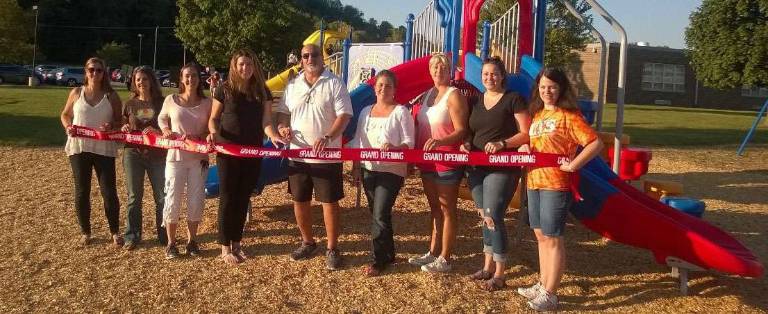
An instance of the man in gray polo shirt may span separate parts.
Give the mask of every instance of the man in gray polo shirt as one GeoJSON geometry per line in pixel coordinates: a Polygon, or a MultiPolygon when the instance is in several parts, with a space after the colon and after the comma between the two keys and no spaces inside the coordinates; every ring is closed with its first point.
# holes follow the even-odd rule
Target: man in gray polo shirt
{"type": "MultiPolygon", "coordinates": [[[[278,116],[278,130],[281,136],[291,139],[289,148],[312,148],[316,153],[326,148],[341,148],[342,134],[353,113],[350,97],[345,85],[338,77],[324,68],[321,49],[315,45],[305,45],[301,51],[301,63],[304,71],[288,82],[277,108],[278,116]]],[[[341,255],[337,247],[337,241],[340,229],[338,201],[344,197],[342,178],[343,161],[330,161],[296,158],[292,158],[289,162],[288,171],[290,192],[293,198],[294,211],[302,239],[300,247],[291,254],[291,260],[301,260],[311,258],[318,249],[312,233],[311,201],[313,189],[315,194],[315,200],[321,202],[327,237],[326,264],[328,269],[335,270],[342,264],[341,255]]]]}

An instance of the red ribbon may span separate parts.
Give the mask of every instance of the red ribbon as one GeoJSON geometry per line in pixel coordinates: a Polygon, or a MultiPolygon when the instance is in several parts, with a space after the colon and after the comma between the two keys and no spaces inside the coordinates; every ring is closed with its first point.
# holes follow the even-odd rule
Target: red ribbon
{"type": "Polygon", "coordinates": [[[460,152],[428,151],[412,149],[383,151],[379,149],[332,148],[324,150],[318,154],[307,148],[301,149],[283,149],[267,148],[234,144],[216,144],[212,145],[204,141],[187,139],[168,139],[153,133],[127,132],[113,131],[105,132],[79,126],[73,126],[75,136],[100,140],[109,140],[142,145],[166,149],[177,149],[200,153],[211,153],[216,152],[239,157],[254,158],[300,158],[324,160],[353,161],[403,162],[412,163],[439,163],[459,165],[492,166],[506,166],[557,167],[570,159],[562,155],[543,153],[502,152],[494,154],[479,152],[464,153],[460,152]]]}

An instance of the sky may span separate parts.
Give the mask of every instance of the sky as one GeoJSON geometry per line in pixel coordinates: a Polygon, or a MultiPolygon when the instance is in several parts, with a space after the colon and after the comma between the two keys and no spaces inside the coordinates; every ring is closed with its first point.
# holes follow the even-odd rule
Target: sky
{"type": "MultiPolygon", "coordinates": [[[[684,31],[688,24],[689,15],[701,4],[701,0],[597,0],[624,28],[627,33],[629,42],[647,42],[652,46],[667,46],[673,48],[685,48],[684,31]]],[[[387,20],[395,26],[404,25],[408,13],[418,14],[426,5],[428,0],[341,0],[342,4],[355,6],[363,12],[366,19],[373,18],[379,21],[387,20]]],[[[619,37],[605,21],[596,14],[593,14],[593,24],[609,42],[619,41],[619,37]]]]}

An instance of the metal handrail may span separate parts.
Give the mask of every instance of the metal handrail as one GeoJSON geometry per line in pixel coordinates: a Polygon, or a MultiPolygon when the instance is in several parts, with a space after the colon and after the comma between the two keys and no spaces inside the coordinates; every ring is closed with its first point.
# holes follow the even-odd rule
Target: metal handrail
{"type": "Polygon", "coordinates": [[[491,47],[489,55],[494,56],[499,56],[506,66],[509,73],[515,73],[517,69],[518,50],[517,43],[519,32],[519,4],[515,3],[512,7],[494,22],[491,25],[489,42],[491,47]],[[497,50],[493,49],[498,46],[497,50]]]}
{"type": "Polygon", "coordinates": [[[623,114],[624,110],[626,78],[627,56],[628,41],[626,32],[622,26],[595,0],[586,0],[596,12],[604,18],[614,29],[620,36],[619,70],[618,74],[616,110],[614,149],[613,172],[619,173],[621,146],[621,140],[623,129],[623,114]]]}
{"type": "Polygon", "coordinates": [[[444,38],[444,30],[440,25],[440,18],[436,8],[435,0],[431,0],[427,5],[424,10],[415,17],[413,21],[412,49],[411,58],[414,59],[429,55],[434,52],[443,50],[444,38]]]}

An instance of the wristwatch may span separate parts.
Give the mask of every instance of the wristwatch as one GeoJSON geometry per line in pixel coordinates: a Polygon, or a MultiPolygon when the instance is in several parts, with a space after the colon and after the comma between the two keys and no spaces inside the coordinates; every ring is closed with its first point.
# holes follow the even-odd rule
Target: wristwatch
{"type": "Polygon", "coordinates": [[[329,141],[333,138],[329,135],[325,135],[323,138],[328,141],[329,141]]]}

